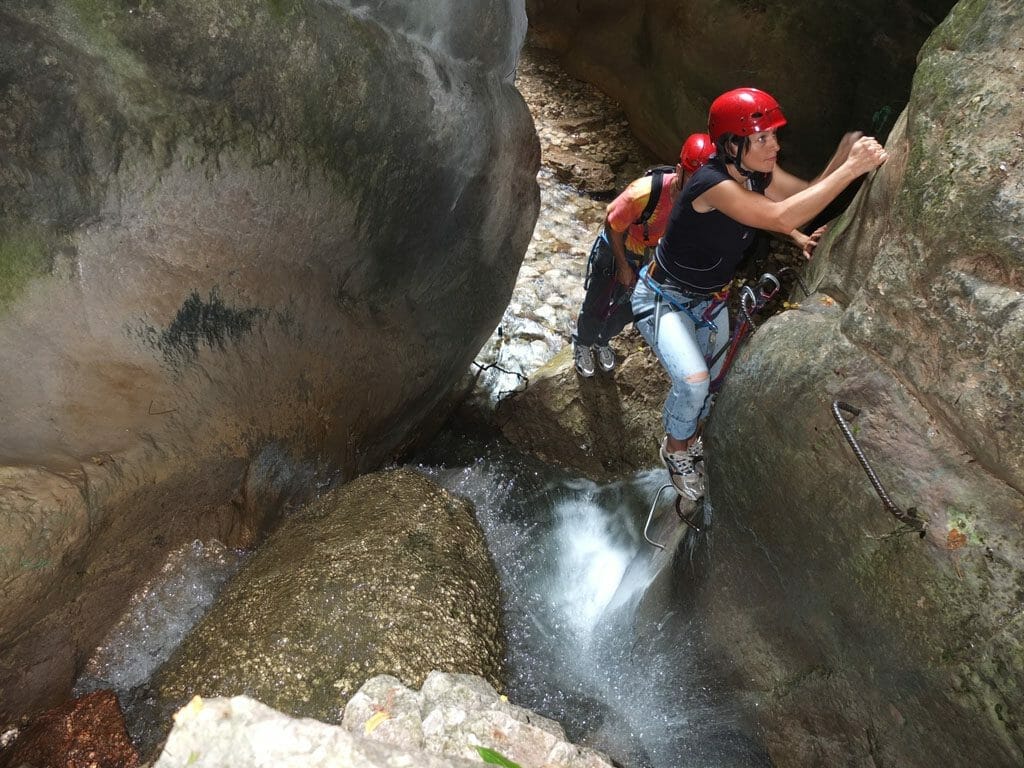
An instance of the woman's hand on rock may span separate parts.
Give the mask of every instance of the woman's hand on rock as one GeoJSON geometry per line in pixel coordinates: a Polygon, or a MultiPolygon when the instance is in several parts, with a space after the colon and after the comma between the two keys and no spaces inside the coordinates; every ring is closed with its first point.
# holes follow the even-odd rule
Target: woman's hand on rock
{"type": "Polygon", "coordinates": [[[852,146],[846,162],[856,176],[870,172],[885,162],[888,156],[881,144],[874,137],[860,137],[852,146]]]}

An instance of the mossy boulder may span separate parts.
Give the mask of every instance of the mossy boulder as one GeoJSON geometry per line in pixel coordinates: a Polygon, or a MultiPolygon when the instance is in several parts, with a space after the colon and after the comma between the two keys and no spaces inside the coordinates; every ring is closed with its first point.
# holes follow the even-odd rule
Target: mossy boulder
{"type": "Polygon", "coordinates": [[[659,439],[663,432],[662,405],[669,381],[653,353],[637,331],[630,329],[611,342],[619,360],[613,372],[584,379],[574,370],[572,345],[568,345],[532,376],[528,386],[523,392],[507,398],[499,404],[495,417],[505,437],[520,449],[548,462],[570,469],[594,480],[618,479],[657,465],[659,439]]]}
{"type": "MultiPolygon", "coordinates": [[[[405,685],[419,687],[433,669],[478,675],[502,689],[501,665],[504,653],[498,580],[470,503],[448,493],[412,470],[393,470],[364,476],[320,498],[282,524],[238,574],[210,610],[154,678],[153,690],[169,713],[193,697],[247,695],[291,715],[340,724],[346,703],[367,679],[383,673],[399,678],[405,685]]],[[[169,717],[159,719],[162,726],[169,727],[169,717]]]]}

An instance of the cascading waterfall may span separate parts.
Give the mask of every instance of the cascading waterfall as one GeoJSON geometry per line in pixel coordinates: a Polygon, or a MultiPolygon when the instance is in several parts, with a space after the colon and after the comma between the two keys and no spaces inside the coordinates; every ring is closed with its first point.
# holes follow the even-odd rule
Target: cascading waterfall
{"type": "MultiPolygon", "coordinates": [[[[739,767],[765,765],[721,689],[704,674],[700,633],[672,597],[645,606],[655,579],[675,583],[674,566],[691,561],[692,546],[703,547],[706,541],[684,537],[685,528],[667,502],[657,535],[668,546],[660,551],[644,542],[641,531],[649,505],[665,475],[659,470],[603,486],[574,477],[491,441],[448,432],[418,459],[417,468],[448,489],[473,501],[503,587],[505,621],[509,644],[507,671],[510,699],[562,723],[571,739],[599,748],[628,768],[739,767]]],[[[124,700],[170,653],[241,563],[238,555],[217,546],[196,543],[173,556],[157,579],[133,601],[132,609],[94,656],[75,690],[80,693],[100,687],[112,687],[124,700]]]]}
{"type": "MultiPolygon", "coordinates": [[[[707,543],[690,536],[668,502],[659,515],[659,537],[668,546],[661,551],[644,542],[641,531],[650,503],[664,479],[664,471],[643,472],[628,480],[602,485],[575,478],[495,445],[476,445],[463,434],[434,444],[444,462],[433,464],[427,456],[419,466],[447,489],[473,500],[503,585],[509,649],[509,698],[562,723],[570,737],[605,751],[626,766],[678,767],[685,766],[751,766],[767,764],[722,688],[705,667],[706,652],[700,631],[683,607],[672,600],[655,600],[642,620],[638,611],[650,586],[659,576],[674,586],[676,569],[689,567],[695,548],[707,543]],[[456,453],[462,453],[467,461],[460,465],[456,453]]],[[[704,508],[701,523],[710,523],[710,509],[704,508]]]]}

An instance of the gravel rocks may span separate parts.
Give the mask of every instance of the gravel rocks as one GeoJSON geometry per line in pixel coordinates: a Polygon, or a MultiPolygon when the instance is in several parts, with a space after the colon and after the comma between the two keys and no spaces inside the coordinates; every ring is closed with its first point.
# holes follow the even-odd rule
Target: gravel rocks
{"type": "Polygon", "coordinates": [[[541,144],[541,169],[538,176],[541,192],[541,209],[511,300],[498,329],[478,357],[477,363],[485,368],[478,379],[476,400],[495,402],[510,391],[522,388],[528,376],[568,343],[583,296],[583,282],[590,249],[603,220],[606,203],[643,170],[662,161],[650,157],[629,132],[627,120],[617,105],[592,86],[569,77],[548,52],[527,45],[520,61],[516,84],[530,108],[541,144]]]}

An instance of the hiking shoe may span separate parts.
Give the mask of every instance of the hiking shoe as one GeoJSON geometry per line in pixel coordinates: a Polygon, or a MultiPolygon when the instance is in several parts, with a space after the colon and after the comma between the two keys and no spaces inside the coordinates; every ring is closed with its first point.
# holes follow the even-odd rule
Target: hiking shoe
{"type": "Polygon", "coordinates": [[[614,369],[616,362],[615,354],[609,345],[597,345],[594,349],[596,356],[597,364],[603,372],[609,372],[614,369]]]}
{"type": "Polygon", "coordinates": [[[581,377],[588,378],[594,376],[596,370],[594,358],[591,348],[588,346],[578,344],[574,344],[574,360],[576,371],[581,377]]]}
{"type": "Polygon", "coordinates": [[[669,452],[667,446],[667,435],[661,446],[660,455],[669,472],[671,483],[679,494],[694,501],[699,500],[704,494],[704,477],[694,468],[694,460],[689,450],[669,452]]]}
{"type": "Polygon", "coordinates": [[[688,453],[695,466],[699,463],[703,464],[704,455],[702,437],[698,436],[687,450],[688,453]]]}

